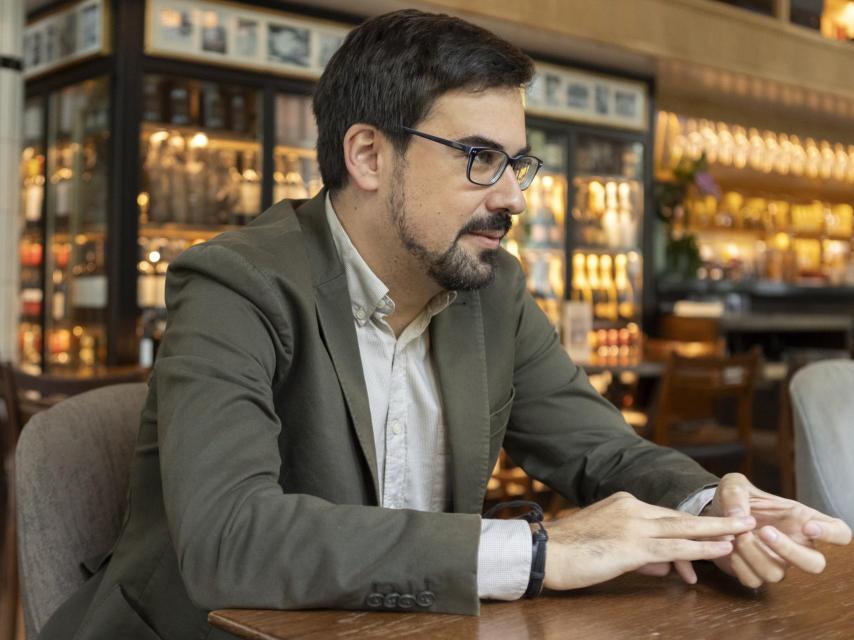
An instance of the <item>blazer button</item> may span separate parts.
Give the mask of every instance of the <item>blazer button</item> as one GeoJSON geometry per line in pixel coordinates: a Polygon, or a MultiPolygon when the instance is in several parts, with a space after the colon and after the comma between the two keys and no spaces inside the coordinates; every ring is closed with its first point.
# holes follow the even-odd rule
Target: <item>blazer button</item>
{"type": "Polygon", "coordinates": [[[400,594],[394,592],[385,595],[384,600],[384,606],[387,608],[395,608],[398,606],[398,602],[400,594]]]}
{"type": "Polygon", "coordinates": [[[418,593],[416,597],[416,603],[421,607],[429,607],[433,605],[435,601],[435,596],[433,592],[429,591],[423,591],[418,593]]]}
{"type": "Polygon", "coordinates": [[[411,594],[404,594],[399,597],[398,602],[398,607],[401,609],[410,609],[414,607],[416,603],[415,597],[411,594]]]}
{"type": "Polygon", "coordinates": [[[382,607],[384,602],[384,597],[382,593],[374,592],[369,594],[366,600],[367,606],[371,608],[378,608],[382,607]]]}

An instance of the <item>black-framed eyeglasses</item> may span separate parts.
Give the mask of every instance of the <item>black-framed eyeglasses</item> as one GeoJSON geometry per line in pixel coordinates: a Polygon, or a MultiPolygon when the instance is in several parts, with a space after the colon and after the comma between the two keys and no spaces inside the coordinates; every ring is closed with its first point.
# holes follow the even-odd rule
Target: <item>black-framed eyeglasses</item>
{"type": "Polygon", "coordinates": [[[401,129],[410,134],[462,151],[468,155],[466,174],[469,181],[480,186],[492,186],[500,179],[509,164],[512,168],[521,191],[527,189],[543,164],[542,160],[534,156],[524,155],[513,157],[501,150],[490,147],[473,146],[425,133],[402,125],[401,129]]]}

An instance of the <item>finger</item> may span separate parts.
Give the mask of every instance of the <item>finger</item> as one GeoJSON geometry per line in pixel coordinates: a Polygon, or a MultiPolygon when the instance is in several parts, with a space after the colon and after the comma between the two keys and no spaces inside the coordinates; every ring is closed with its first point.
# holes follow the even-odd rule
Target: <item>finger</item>
{"type": "Polygon", "coordinates": [[[732,555],[728,555],[714,560],[714,564],[725,573],[728,575],[735,577],[736,574],[732,566],[732,555]]]}
{"type": "Polygon", "coordinates": [[[696,538],[715,537],[740,534],[753,529],[756,525],[755,519],[749,516],[741,518],[730,517],[726,518],[703,516],[680,515],[655,518],[643,521],[645,528],[644,533],[650,537],[667,538],[696,538]]]}
{"type": "Polygon", "coordinates": [[[845,545],[851,542],[852,538],[852,532],[849,526],[844,522],[837,518],[829,518],[825,519],[814,519],[809,521],[804,525],[803,530],[804,535],[813,540],[826,542],[839,545],[845,545]]]}
{"type": "Polygon", "coordinates": [[[669,574],[671,565],[669,562],[656,562],[652,563],[649,563],[637,569],[637,572],[644,575],[659,577],[663,577],[669,574]]]}
{"type": "Polygon", "coordinates": [[[749,490],[752,486],[746,478],[739,474],[730,474],[723,479],[716,492],[716,497],[719,501],[721,506],[721,512],[726,515],[735,517],[750,515],[750,511],[749,490]]]}
{"type": "Polygon", "coordinates": [[[787,536],[772,526],[764,526],[759,532],[762,540],[784,560],[807,572],[815,574],[821,573],[827,564],[825,558],[819,551],[797,543],[787,536]]]}
{"type": "MultiPolygon", "coordinates": [[[[728,561],[729,571],[730,575],[734,575],[739,581],[744,586],[755,589],[760,587],[764,582],[756,575],[748,564],[738,552],[736,552],[718,562],[728,561]]],[[[726,572],[726,568],[720,567],[726,572]]]]}
{"type": "Polygon", "coordinates": [[[697,576],[694,570],[692,563],[688,561],[678,560],[673,563],[677,572],[683,580],[685,582],[692,585],[697,583],[697,576]]]}
{"type": "Polygon", "coordinates": [[[785,566],[779,561],[773,558],[761,548],[759,541],[751,532],[737,537],[735,543],[736,555],[740,556],[750,568],[755,575],[762,582],[776,583],[781,581],[785,575],[785,566]]]}
{"type": "Polygon", "coordinates": [[[689,561],[719,558],[732,552],[733,548],[732,543],[724,541],[700,541],[677,539],[649,539],[648,549],[651,554],[651,562],[657,562],[683,560],[689,561]]]}

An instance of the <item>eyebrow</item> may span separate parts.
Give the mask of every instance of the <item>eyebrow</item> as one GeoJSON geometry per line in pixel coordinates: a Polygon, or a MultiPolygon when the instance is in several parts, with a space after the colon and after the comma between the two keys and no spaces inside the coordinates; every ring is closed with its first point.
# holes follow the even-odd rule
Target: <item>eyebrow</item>
{"type": "MultiPolygon", "coordinates": [[[[492,148],[506,152],[505,146],[494,140],[480,135],[469,135],[464,137],[455,139],[459,142],[471,146],[492,148]]],[[[516,157],[529,154],[531,149],[530,145],[526,145],[514,154],[508,154],[512,157],[516,157]]]]}

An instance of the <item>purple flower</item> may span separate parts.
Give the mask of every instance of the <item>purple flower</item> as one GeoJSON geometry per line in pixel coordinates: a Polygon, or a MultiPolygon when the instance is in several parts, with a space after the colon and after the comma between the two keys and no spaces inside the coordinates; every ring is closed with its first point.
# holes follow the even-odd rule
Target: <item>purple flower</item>
{"type": "Polygon", "coordinates": [[[703,195],[711,195],[716,198],[720,198],[721,194],[720,190],[713,177],[709,172],[701,171],[696,174],[694,180],[695,184],[703,195]]]}

